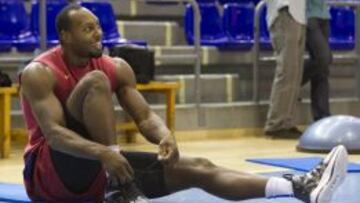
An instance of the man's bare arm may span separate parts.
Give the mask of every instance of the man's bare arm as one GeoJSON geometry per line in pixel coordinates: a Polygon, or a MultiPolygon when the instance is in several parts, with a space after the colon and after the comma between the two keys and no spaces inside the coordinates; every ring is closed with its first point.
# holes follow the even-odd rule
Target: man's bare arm
{"type": "Polygon", "coordinates": [[[140,132],[152,143],[159,144],[160,140],[166,135],[171,133],[164,123],[160,117],[151,110],[148,104],[143,97],[136,88],[136,81],[135,76],[130,66],[124,61],[115,57],[117,75],[118,87],[116,93],[118,100],[120,104],[124,109],[132,117],[139,128],[140,132]]]}
{"type": "Polygon", "coordinates": [[[99,160],[103,165],[105,169],[112,177],[116,177],[123,183],[131,181],[133,178],[133,170],[127,161],[120,153],[113,151],[104,145],[85,139],[75,132],[65,127],[65,121],[64,112],[60,103],[53,91],[55,83],[54,75],[52,73],[49,69],[40,64],[33,63],[25,69],[22,75],[21,94],[29,101],[34,116],[51,148],[58,151],[74,156],[88,159],[99,160]]]}
{"type": "Polygon", "coordinates": [[[54,76],[50,69],[38,63],[32,63],[23,71],[21,81],[22,81],[21,88],[21,94],[26,98],[30,105],[35,118],[51,148],[77,157],[100,160],[102,154],[109,150],[106,147],[102,145],[85,139],[73,131],[65,127],[65,123],[64,112],[60,103],[53,92],[55,81],[54,76]]]}

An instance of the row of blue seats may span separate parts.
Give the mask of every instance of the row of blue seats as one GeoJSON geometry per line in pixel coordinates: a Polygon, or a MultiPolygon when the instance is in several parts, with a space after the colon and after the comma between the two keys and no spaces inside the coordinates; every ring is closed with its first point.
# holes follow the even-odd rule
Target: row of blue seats
{"type": "MultiPolygon", "coordinates": [[[[202,28],[201,41],[201,45],[211,45],[216,46],[221,49],[226,49],[249,50],[253,44],[253,30],[254,8],[257,0],[242,0],[240,4],[238,0],[221,0],[224,5],[224,15],[221,17],[215,4],[215,0],[198,0],[202,16],[201,27],[202,28]]],[[[36,0],[32,0],[32,6],[30,20],[25,11],[24,0],[0,0],[0,25],[0,51],[10,51],[11,47],[16,47],[20,52],[25,51],[33,51],[39,47],[39,2],[36,0]]],[[[354,11],[350,8],[332,8],[331,33],[330,41],[333,49],[342,50],[354,49],[354,11]]],[[[95,13],[99,18],[104,34],[103,41],[104,45],[109,47],[124,43],[124,39],[121,38],[116,25],[115,15],[110,2],[104,0],[100,1],[89,1],[80,3],[95,13]]],[[[67,0],[47,0],[47,45],[50,47],[59,43],[55,25],[55,18],[59,11],[67,4],[67,0]]],[[[191,6],[187,5],[185,16],[185,34],[189,44],[194,44],[193,23],[193,12],[191,6]]],[[[266,13],[261,16],[261,42],[260,44],[262,49],[271,49],[271,45],[265,19],[266,13]]],[[[131,43],[146,45],[145,41],[132,41],[131,43]]]]}
{"type": "MultiPolygon", "coordinates": [[[[39,18],[39,0],[32,0],[30,18],[26,13],[24,0],[0,0],[0,51],[5,52],[10,51],[12,47],[16,47],[19,52],[31,52],[38,48],[40,43],[39,18]]],[[[103,42],[104,46],[111,47],[120,44],[129,43],[122,39],[117,29],[116,20],[111,3],[107,1],[86,1],[78,3],[95,13],[99,19],[103,32],[103,42]]],[[[46,3],[47,33],[47,46],[50,47],[57,45],[59,42],[56,30],[55,20],[58,13],[68,4],[68,0],[47,0],[46,3]]],[[[132,41],[131,43],[142,45],[146,45],[146,42],[142,41],[132,41]]]]}
{"type": "MultiPolygon", "coordinates": [[[[246,0],[242,1],[226,0],[222,1],[232,1],[229,3],[224,3],[224,11],[222,17],[214,0],[198,0],[202,20],[201,23],[201,44],[206,45],[215,46],[221,49],[232,50],[230,49],[243,50],[249,50],[253,45],[253,27],[254,13],[256,1],[246,0]]],[[[349,7],[332,7],[330,10],[332,18],[330,22],[331,26],[329,42],[333,50],[349,50],[354,49],[355,21],[355,17],[354,10],[349,7]]],[[[260,27],[260,47],[264,50],[268,50],[272,48],[266,22],[266,10],[261,14],[260,27]]],[[[194,44],[193,21],[193,10],[190,4],[186,7],[185,20],[185,33],[188,44],[194,44]]]]}

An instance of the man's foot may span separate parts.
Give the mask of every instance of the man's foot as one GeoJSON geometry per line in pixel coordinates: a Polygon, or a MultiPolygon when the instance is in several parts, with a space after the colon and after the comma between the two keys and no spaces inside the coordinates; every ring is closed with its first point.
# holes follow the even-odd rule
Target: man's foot
{"type": "Polygon", "coordinates": [[[295,127],[293,127],[288,129],[283,129],[272,131],[265,131],[265,135],[267,135],[274,139],[297,139],[302,135],[302,131],[295,127]]]}
{"type": "Polygon", "coordinates": [[[287,179],[293,183],[294,193],[295,197],[307,203],[329,203],[331,199],[334,192],[337,188],[343,181],[347,173],[348,155],[345,147],[341,145],[332,149],[332,151],[311,171],[303,175],[295,175],[287,174],[283,177],[287,179]]]}
{"type": "Polygon", "coordinates": [[[136,185],[135,182],[131,182],[124,185],[114,184],[110,183],[107,189],[105,196],[105,203],[149,203],[149,201],[141,191],[136,185]]]}

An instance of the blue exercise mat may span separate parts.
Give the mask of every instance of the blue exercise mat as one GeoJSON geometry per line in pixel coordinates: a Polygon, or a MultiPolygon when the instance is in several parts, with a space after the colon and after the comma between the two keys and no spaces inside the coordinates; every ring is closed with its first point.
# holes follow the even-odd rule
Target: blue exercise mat
{"type": "MultiPolygon", "coordinates": [[[[304,158],[278,158],[258,159],[247,159],[248,162],[252,162],[255,163],[268,165],[286,168],[295,170],[300,171],[306,172],[310,170],[319,163],[322,159],[321,157],[308,157],[304,158]]],[[[349,163],[348,168],[348,172],[351,173],[356,173],[360,172],[360,164],[353,163],[349,163]]]]}
{"type": "MultiPolygon", "coordinates": [[[[163,197],[151,200],[151,203],[187,203],[191,202],[200,203],[230,203],[234,202],[222,199],[214,196],[199,189],[192,188],[187,190],[182,191],[163,197]]],[[[356,173],[352,173],[345,179],[344,183],[334,195],[332,203],[359,203],[358,195],[360,192],[360,174],[356,173]]],[[[25,189],[23,185],[17,184],[0,183],[0,203],[21,203],[30,202],[30,201],[26,194],[25,189]]],[[[243,201],[237,201],[235,202],[247,203],[300,203],[302,202],[293,198],[282,198],[272,199],[258,198],[260,199],[255,199],[243,201]]],[[[281,177],[285,173],[291,173],[295,171],[285,171],[283,172],[269,173],[261,174],[267,176],[276,176],[281,177]]],[[[299,171],[294,173],[300,173],[299,171]]]]}
{"type": "Polygon", "coordinates": [[[30,202],[29,198],[27,196],[25,189],[23,185],[15,184],[4,183],[0,183],[0,203],[4,202],[19,203],[30,202]]]}

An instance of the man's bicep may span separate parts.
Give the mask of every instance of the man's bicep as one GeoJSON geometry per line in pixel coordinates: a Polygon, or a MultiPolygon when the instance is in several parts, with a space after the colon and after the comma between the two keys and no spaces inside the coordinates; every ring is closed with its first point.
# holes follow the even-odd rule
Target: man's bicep
{"type": "Polygon", "coordinates": [[[30,67],[24,71],[21,77],[21,92],[22,96],[29,104],[31,108],[33,115],[37,121],[38,124],[44,133],[50,130],[51,127],[55,124],[64,125],[64,114],[60,103],[56,97],[53,92],[54,80],[53,82],[52,76],[47,70],[41,67],[30,67]]]}
{"type": "Polygon", "coordinates": [[[46,97],[44,97],[40,99],[35,99],[30,102],[30,105],[32,109],[34,116],[37,121],[37,122],[40,127],[44,132],[45,133],[51,131],[53,126],[58,125],[65,126],[65,123],[64,112],[60,103],[57,98],[52,94],[50,94],[46,97]]]}

